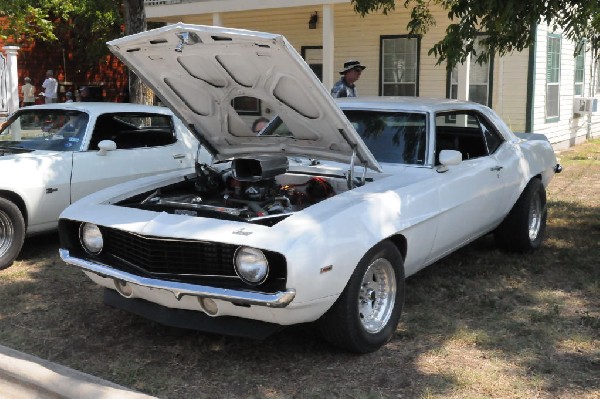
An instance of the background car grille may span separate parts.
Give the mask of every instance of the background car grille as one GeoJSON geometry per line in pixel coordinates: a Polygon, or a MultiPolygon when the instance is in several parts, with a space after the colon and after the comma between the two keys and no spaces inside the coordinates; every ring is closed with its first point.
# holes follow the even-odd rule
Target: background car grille
{"type": "Polygon", "coordinates": [[[105,252],[124,262],[129,266],[153,274],[170,274],[228,276],[236,276],[233,264],[233,257],[238,246],[234,245],[211,242],[167,239],[152,237],[145,237],[130,233],[112,229],[104,228],[103,233],[105,240],[105,252]]]}

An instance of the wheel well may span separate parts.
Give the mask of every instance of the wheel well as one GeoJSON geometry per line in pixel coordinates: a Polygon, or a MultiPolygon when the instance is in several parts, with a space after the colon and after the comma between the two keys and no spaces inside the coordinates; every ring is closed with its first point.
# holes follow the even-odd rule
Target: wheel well
{"type": "Polygon", "coordinates": [[[399,234],[397,234],[390,237],[389,238],[390,241],[397,247],[401,254],[403,259],[406,259],[407,249],[407,243],[406,239],[403,235],[399,234]]]}
{"type": "Polygon", "coordinates": [[[534,179],[538,179],[542,184],[542,187],[543,185],[545,190],[546,187],[544,185],[544,180],[542,175],[541,173],[533,176],[532,177],[530,181],[534,179]]]}
{"type": "Polygon", "coordinates": [[[27,209],[23,200],[21,197],[13,192],[2,190],[0,190],[0,197],[4,198],[12,202],[18,207],[22,214],[25,221],[26,227],[28,224],[28,220],[27,209]]]}

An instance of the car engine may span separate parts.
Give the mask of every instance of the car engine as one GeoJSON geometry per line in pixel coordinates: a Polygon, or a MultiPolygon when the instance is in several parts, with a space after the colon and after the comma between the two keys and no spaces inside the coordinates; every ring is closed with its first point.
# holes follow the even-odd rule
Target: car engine
{"type": "Polygon", "coordinates": [[[240,159],[233,160],[230,168],[220,169],[204,164],[196,164],[196,175],[182,182],[133,197],[119,203],[119,205],[183,215],[209,217],[273,225],[291,214],[335,195],[334,189],[326,177],[310,175],[305,173],[293,174],[288,173],[288,162],[286,157],[264,157],[266,158],[240,159]]]}

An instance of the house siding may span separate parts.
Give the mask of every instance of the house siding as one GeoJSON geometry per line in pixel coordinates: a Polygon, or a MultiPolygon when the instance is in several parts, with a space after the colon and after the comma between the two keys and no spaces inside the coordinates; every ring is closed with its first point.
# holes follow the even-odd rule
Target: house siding
{"type": "MultiPolygon", "coordinates": [[[[574,74],[575,60],[573,56],[575,45],[563,37],[561,49],[560,96],[560,115],[557,121],[548,121],[545,114],[546,88],[546,60],[548,27],[540,24],[537,28],[537,43],[533,48],[511,53],[494,59],[492,78],[492,107],[503,119],[514,132],[527,132],[528,98],[528,79],[530,71],[530,51],[534,51],[535,68],[531,116],[532,132],[545,134],[556,148],[566,147],[585,140],[588,132],[588,116],[573,115],[574,74]]],[[[338,79],[337,71],[347,59],[358,59],[367,67],[357,84],[359,96],[379,95],[380,79],[380,36],[406,35],[410,15],[399,1],[395,10],[387,15],[375,13],[362,17],[355,13],[351,3],[339,3],[330,6],[333,11],[334,26],[334,81],[338,79]]],[[[321,18],[323,11],[321,6],[302,6],[219,13],[223,26],[278,33],[284,35],[299,53],[303,46],[322,46],[322,20],[317,23],[317,29],[308,29],[308,19],[316,10],[321,18]]],[[[420,97],[446,97],[447,77],[445,64],[437,65],[436,57],[428,55],[429,49],[444,36],[448,25],[447,12],[440,8],[432,10],[437,23],[421,39],[418,78],[419,82],[418,91],[420,97]]],[[[161,17],[161,21],[212,24],[212,14],[176,16],[171,20],[166,16],[161,17]]],[[[589,52],[586,57],[585,96],[590,96],[590,70],[592,62],[589,52]]],[[[591,136],[600,136],[600,112],[591,117],[591,136]]]]}
{"type": "Polygon", "coordinates": [[[526,132],[527,96],[527,73],[529,66],[529,50],[521,52],[516,52],[503,57],[496,57],[494,62],[493,81],[493,100],[492,107],[513,131],[518,132],[526,132]]]}
{"type": "MultiPolygon", "coordinates": [[[[556,149],[563,149],[579,143],[585,141],[588,134],[588,116],[573,114],[574,93],[575,49],[575,43],[565,38],[561,31],[553,31],[546,25],[538,25],[537,44],[535,61],[537,66],[536,71],[533,122],[534,132],[545,134],[556,149]],[[559,116],[558,120],[547,120],[546,115],[546,83],[547,49],[548,38],[550,34],[561,34],[560,86],[559,98],[560,102],[559,116]]],[[[592,65],[592,58],[588,51],[585,61],[585,67],[586,75],[584,89],[584,97],[590,96],[590,69],[592,65]]],[[[600,117],[597,113],[591,116],[591,131],[596,133],[596,136],[600,136],[600,117]]]]}

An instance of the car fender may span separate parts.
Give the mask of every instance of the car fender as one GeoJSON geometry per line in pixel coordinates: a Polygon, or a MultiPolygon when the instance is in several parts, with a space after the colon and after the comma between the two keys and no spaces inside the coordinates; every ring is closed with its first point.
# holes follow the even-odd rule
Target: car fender
{"type": "MultiPolygon", "coordinates": [[[[437,226],[436,216],[439,212],[439,205],[436,201],[435,185],[422,181],[397,191],[377,188],[377,193],[369,192],[367,188],[353,190],[329,199],[291,217],[273,227],[276,237],[287,237],[278,252],[285,254],[288,264],[288,287],[298,289],[295,301],[299,303],[325,297],[336,297],[341,293],[361,258],[374,246],[380,242],[400,234],[406,239],[408,247],[405,262],[405,274],[410,275],[423,267],[431,250],[437,226]],[[327,223],[321,223],[321,217],[327,217],[327,223]]],[[[377,181],[369,185],[378,185],[377,181]]],[[[382,181],[382,185],[391,184],[382,181]]]]}

